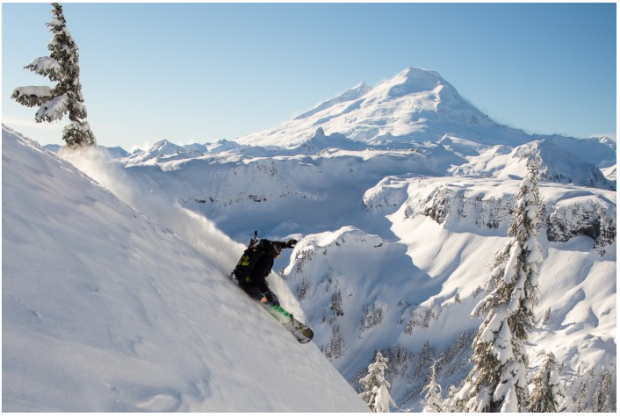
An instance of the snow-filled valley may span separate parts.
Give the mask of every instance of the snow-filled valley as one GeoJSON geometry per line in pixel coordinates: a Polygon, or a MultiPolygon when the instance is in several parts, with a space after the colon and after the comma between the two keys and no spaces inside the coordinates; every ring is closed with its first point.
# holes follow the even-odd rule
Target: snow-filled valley
{"type": "Polygon", "coordinates": [[[542,216],[538,239],[543,249],[535,327],[528,338],[529,372],[533,376],[547,352],[555,353],[567,394],[566,411],[613,411],[616,406],[616,212],[615,143],[606,138],[582,139],[535,135],[497,124],[466,101],[438,73],[410,68],[373,88],[363,83],[278,127],[234,140],[178,146],[167,139],[131,154],[117,148],[86,154],[61,153],[60,159],[8,128],[3,128],[3,407],[5,411],[368,411],[355,392],[379,349],[389,361],[388,378],[398,410],[420,411],[433,362],[444,394],[463,383],[471,367],[471,343],[482,320],[469,316],[483,295],[496,252],[505,242],[519,187],[530,160],[540,164],[542,216]],[[255,230],[268,239],[298,238],[297,247],[277,260],[270,281],[286,307],[313,328],[316,336],[310,345],[300,345],[226,278],[255,230]],[[606,395],[607,409],[601,408],[600,398],[606,395]]]}

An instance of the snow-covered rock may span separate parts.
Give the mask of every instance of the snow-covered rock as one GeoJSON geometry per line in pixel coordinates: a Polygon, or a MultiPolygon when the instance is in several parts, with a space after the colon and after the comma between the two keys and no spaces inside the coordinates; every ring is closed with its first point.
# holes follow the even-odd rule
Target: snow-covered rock
{"type": "Polygon", "coordinates": [[[290,150],[292,154],[315,154],[331,148],[341,150],[359,151],[369,147],[361,142],[354,141],[347,139],[344,135],[336,133],[328,136],[324,132],[323,128],[319,127],[311,138],[301,144],[297,147],[290,150]]]}

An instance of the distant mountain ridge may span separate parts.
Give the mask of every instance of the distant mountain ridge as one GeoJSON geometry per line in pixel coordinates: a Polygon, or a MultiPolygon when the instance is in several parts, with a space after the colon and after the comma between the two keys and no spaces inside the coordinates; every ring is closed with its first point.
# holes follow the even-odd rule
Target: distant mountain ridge
{"type": "MultiPolygon", "coordinates": [[[[459,157],[476,155],[489,147],[504,145],[514,148],[533,141],[541,141],[555,145],[597,168],[610,168],[616,164],[616,143],[608,138],[581,139],[552,135],[529,135],[521,130],[496,123],[461,96],[456,89],[436,72],[409,67],[392,78],[372,87],[362,83],[336,97],[323,102],[293,119],[273,128],[232,140],[223,140],[217,143],[178,146],[167,140],[161,140],[146,150],[135,150],[125,161],[132,163],[155,163],[160,160],[178,160],[202,156],[207,153],[233,152],[258,157],[315,153],[332,148],[345,150],[380,149],[418,149],[432,154],[440,151],[434,143],[459,157]]],[[[114,158],[124,158],[118,150],[114,152],[114,158]]],[[[591,181],[580,183],[590,186],[591,181]]],[[[57,151],[51,144],[48,149],[57,151]]]]}
{"type": "MultiPolygon", "coordinates": [[[[350,151],[375,150],[417,150],[428,154],[444,162],[436,162],[447,170],[451,164],[456,166],[467,165],[460,169],[452,169],[452,175],[488,175],[487,171],[471,168],[472,159],[496,146],[509,146],[508,151],[536,140],[539,149],[547,149],[555,146],[570,154],[571,163],[562,165],[585,165],[578,172],[590,172],[592,165],[600,169],[613,167],[616,163],[616,143],[608,138],[577,139],[558,135],[530,135],[520,130],[496,123],[462,97],[452,85],[435,72],[409,67],[392,78],[373,87],[362,83],[338,96],[323,102],[293,119],[276,127],[232,140],[223,140],[215,143],[178,146],[167,140],[159,141],[147,150],[137,150],[125,159],[126,163],[136,164],[169,160],[180,160],[225,152],[257,157],[268,157],[281,155],[316,154],[331,148],[350,151]]],[[[572,175],[576,184],[606,188],[611,186],[600,179],[602,175],[595,173],[578,176],[572,175]]],[[[554,176],[567,183],[572,176],[557,171],[554,176]]],[[[554,155],[554,162],[547,165],[554,165],[560,158],[554,155]]],[[[542,157],[543,161],[552,154],[547,152],[542,157]]],[[[502,174],[494,170],[493,176],[502,174]]]]}

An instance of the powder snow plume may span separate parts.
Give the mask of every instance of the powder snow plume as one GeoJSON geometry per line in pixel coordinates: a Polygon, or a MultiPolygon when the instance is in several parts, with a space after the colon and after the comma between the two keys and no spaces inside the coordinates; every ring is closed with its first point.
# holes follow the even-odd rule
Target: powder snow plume
{"type": "MultiPolygon", "coordinates": [[[[201,255],[213,261],[214,265],[223,276],[228,277],[246,246],[234,241],[219,230],[214,223],[205,217],[184,208],[153,187],[134,181],[124,172],[122,167],[111,162],[97,149],[89,148],[78,150],[65,149],[58,155],[71,163],[139,212],[143,213],[161,225],[169,229],[197,251],[201,255]]],[[[278,275],[272,273],[267,279],[283,306],[302,322],[306,321],[305,315],[298,301],[289,288],[278,275]]]]}

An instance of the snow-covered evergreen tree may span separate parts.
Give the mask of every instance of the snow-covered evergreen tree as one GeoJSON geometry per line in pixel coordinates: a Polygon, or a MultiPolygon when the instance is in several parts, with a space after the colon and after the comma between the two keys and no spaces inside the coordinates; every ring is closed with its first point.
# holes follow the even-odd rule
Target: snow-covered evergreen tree
{"type": "Polygon", "coordinates": [[[360,395],[373,412],[389,412],[389,405],[397,406],[389,393],[390,384],[385,378],[385,373],[388,367],[388,360],[384,358],[381,352],[377,352],[374,363],[368,365],[368,374],[359,381],[363,384],[364,390],[360,395]]]}
{"type": "Polygon", "coordinates": [[[48,45],[50,56],[35,58],[26,68],[57,83],[55,87],[37,86],[18,87],[13,92],[11,97],[21,104],[30,107],[40,106],[35,117],[36,122],[50,122],[57,121],[67,114],[70,122],[63,130],[63,139],[69,147],[96,146],[96,140],[89,124],[86,120],[87,114],[81,90],[78,48],[67,28],[61,5],[57,3],[52,3],[54,17],[46,25],[54,35],[48,45]]]}
{"type": "Polygon", "coordinates": [[[498,252],[487,287],[488,295],[480,301],[471,314],[478,317],[486,316],[473,342],[473,354],[474,365],[459,395],[460,403],[464,411],[477,412],[516,412],[525,411],[528,397],[526,372],[528,360],[525,345],[528,330],[533,324],[534,315],[533,307],[536,302],[535,290],[537,286],[540,267],[542,263],[542,252],[536,236],[540,215],[540,201],[538,193],[538,170],[535,165],[531,165],[521,185],[515,210],[508,234],[512,239],[498,252]]]}
{"type": "Polygon", "coordinates": [[[443,408],[442,412],[447,413],[453,413],[462,411],[462,407],[459,407],[458,402],[459,404],[458,393],[458,388],[453,385],[448,386],[448,393],[447,397],[443,403],[442,409],[443,408]]]}
{"type": "Polygon", "coordinates": [[[565,391],[557,369],[557,365],[554,353],[548,352],[538,372],[533,380],[533,388],[530,395],[528,411],[533,412],[558,412],[563,411],[563,405],[565,398],[565,391]]]}
{"type": "Polygon", "coordinates": [[[425,404],[423,412],[428,413],[434,413],[443,412],[444,408],[442,396],[442,390],[441,386],[437,383],[436,378],[436,366],[437,362],[436,360],[431,369],[431,377],[429,383],[425,386],[424,391],[428,391],[425,397],[425,404]]]}
{"type": "Polygon", "coordinates": [[[604,370],[601,376],[600,381],[597,386],[592,399],[594,412],[601,412],[610,413],[616,411],[615,402],[615,391],[613,386],[615,379],[615,366],[610,369],[604,370]]]}

